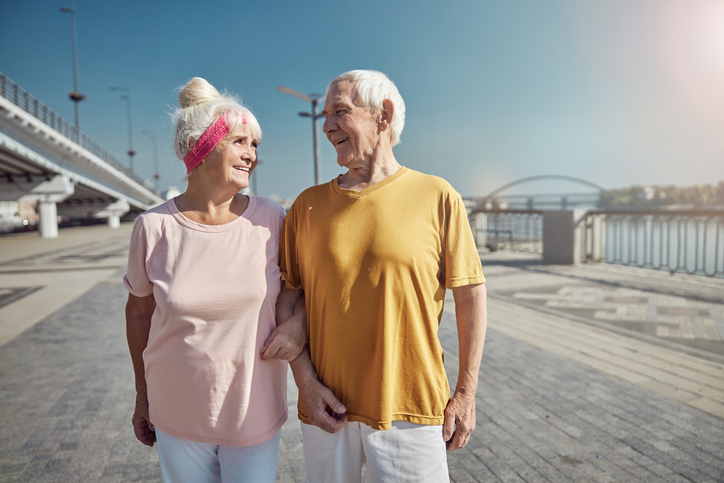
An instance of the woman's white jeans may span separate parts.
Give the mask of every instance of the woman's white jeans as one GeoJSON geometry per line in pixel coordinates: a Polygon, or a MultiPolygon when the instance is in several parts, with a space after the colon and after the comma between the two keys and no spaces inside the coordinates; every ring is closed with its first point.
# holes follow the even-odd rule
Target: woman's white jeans
{"type": "Polygon", "coordinates": [[[348,421],[338,433],[330,434],[312,425],[301,423],[306,470],[309,483],[360,483],[363,464],[367,463],[367,471],[372,482],[449,482],[446,447],[442,434],[443,430],[441,425],[435,426],[421,425],[403,421],[393,421],[391,430],[376,430],[362,423],[348,421]]]}
{"type": "Polygon", "coordinates": [[[242,447],[223,446],[180,439],[164,433],[156,428],[159,459],[163,481],[169,483],[211,483],[252,482],[271,483],[275,482],[280,438],[280,431],[269,441],[255,445],[242,447]]]}

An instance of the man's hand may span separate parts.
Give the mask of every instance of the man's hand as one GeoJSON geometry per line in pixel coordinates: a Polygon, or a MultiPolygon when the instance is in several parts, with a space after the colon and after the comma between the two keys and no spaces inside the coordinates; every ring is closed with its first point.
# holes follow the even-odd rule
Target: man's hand
{"type": "Polygon", "coordinates": [[[313,381],[299,388],[299,393],[305,406],[310,423],[329,433],[333,434],[339,431],[347,421],[346,408],[336,398],[330,390],[317,381],[313,381]]]}
{"type": "Polygon", "coordinates": [[[475,403],[474,394],[469,396],[456,393],[449,402],[445,411],[445,418],[443,428],[443,437],[446,442],[446,447],[448,451],[454,451],[464,447],[467,443],[475,427],[476,423],[475,403]]]}
{"type": "Polygon", "coordinates": [[[333,434],[339,431],[347,421],[346,408],[327,387],[320,383],[312,365],[308,348],[305,347],[300,356],[290,363],[300,397],[307,411],[307,416],[310,423],[325,431],[333,434]]]}
{"type": "Polygon", "coordinates": [[[136,438],[145,445],[149,446],[153,446],[156,441],[155,426],[150,422],[149,411],[149,405],[146,393],[137,393],[136,399],[135,410],[132,418],[132,422],[136,438]]]}

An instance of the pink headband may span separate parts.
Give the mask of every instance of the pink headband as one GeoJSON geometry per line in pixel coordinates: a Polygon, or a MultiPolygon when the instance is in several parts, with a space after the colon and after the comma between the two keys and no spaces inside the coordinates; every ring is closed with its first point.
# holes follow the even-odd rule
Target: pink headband
{"type": "MultiPolygon", "coordinates": [[[[187,174],[197,167],[203,160],[223,138],[227,135],[230,130],[227,119],[231,111],[227,111],[214,122],[201,136],[184,158],[184,162],[187,168],[187,174]]],[[[241,118],[242,124],[247,124],[247,118],[241,113],[241,118]]]]}

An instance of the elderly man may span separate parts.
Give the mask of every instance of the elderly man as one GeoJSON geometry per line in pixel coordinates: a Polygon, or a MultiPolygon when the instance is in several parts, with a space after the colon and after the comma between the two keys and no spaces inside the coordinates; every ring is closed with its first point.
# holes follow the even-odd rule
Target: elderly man
{"type": "MultiPolygon", "coordinates": [[[[300,394],[299,408],[309,482],[360,482],[363,463],[374,481],[449,481],[445,451],[464,447],[475,426],[475,396],[486,327],[484,275],[460,195],[444,180],[408,169],[397,162],[391,148],[398,143],[404,124],[405,105],[395,85],[383,74],[375,71],[349,71],[330,82],[324,107],[324,132],[336,150],[338,164],[348,171],[329,183],[309,188],[296,199],[286,219],[280,244],[280,265],[287,287],[304,291],[307,314],[308,347],[291,365],[300,394]],[[443,353],[437,334],[447,287],[453,290],[460,346],[458,383],[452,399],[443,364],[443,353]]],[[[295,298],[278,302],[279,319],[291,316],[295,298]]]]}

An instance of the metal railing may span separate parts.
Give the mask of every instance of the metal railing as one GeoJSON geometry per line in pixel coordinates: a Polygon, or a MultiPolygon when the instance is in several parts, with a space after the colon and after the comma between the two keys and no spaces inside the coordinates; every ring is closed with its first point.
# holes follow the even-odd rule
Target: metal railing
{"type": "MultiPolygon", "coordinates": [[[[144,180],[133,172],[80,130],[45,105],[14,82],[0,71],[0,95],[59,133],[87,150],[99,158],[138,183],[148,188],[144,183],[144,180]]],[[[160,194],[153,188],[149,188],[150,190],[160,194]]]]}
{"type": "Polygon", "coordinates": [[[501,249],[531,253],[542,254],[542,211],[534,210],[475,210],[469,216],[476,244],[480,248],[486,247],[493,251],[501,249]]]}
{"type": "Polygon", "coordinates": [[[20,229],[35,225],[35,223],[23,219],[19,217],[7,218],[0,217],[0,234],[10,233],[20,229]]]}
{"type": "Polygon", "coordinates": [[[602,262],[660,270],[713,277],[724,277],[724,212],[711,210],[690,211],[686,210],[668,211],[624,211],[607,210],[588,212],[585,218],[584,242],[585,260],[602,262]]]}

